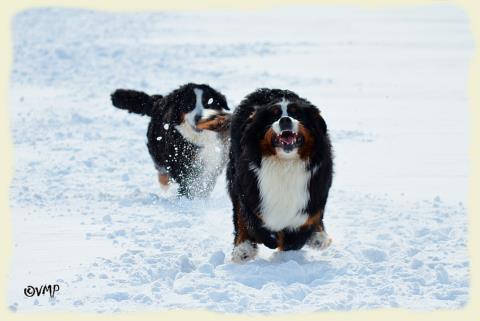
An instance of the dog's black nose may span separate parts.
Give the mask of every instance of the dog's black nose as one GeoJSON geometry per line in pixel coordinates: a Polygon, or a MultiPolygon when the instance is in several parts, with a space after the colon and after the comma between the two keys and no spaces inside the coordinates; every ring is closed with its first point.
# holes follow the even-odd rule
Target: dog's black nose
{"type": "Polygon", "coordinates": [[[280,118],[279,123],[280,129],[283,130],[291,130],[292,128],[292,121],[290,117],[285,116],[285,117],[280,118]]]}
{"type": "Polygon", "coordinates": [[[199,122],[202,116],[200,115],[195,115],[194,118],[195,124],[199,122]]]}

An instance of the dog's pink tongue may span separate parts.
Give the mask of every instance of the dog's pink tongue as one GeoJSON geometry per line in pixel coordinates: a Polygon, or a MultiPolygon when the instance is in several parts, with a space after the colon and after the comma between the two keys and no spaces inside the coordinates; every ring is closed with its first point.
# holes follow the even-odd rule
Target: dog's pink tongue
{"type": "Polygon", "coordinates": [[[290,145],[295,143],[295,136],[291,134],[284,134],[280,136],[280,141],[285,144],[289,144],[290,145]]]}

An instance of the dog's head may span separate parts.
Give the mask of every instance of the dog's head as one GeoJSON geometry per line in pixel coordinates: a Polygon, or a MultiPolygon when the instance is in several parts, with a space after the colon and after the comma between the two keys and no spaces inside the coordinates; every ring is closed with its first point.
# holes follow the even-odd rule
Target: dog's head
{"type": "Polygon", "coordinates": [[[294,158],[309,159],[315,155],[321,153],[325,144],[329,144],[326,124],[319,111],[316,107],[306,100],[289,91],[276,90],[275,92],[266,103],[256,106],[249,119],[250,123],[246,131],[257,132],[254,139],[258,140],[260,151],[263,156],[275,155],[282,159],[296,159],[294,158]]]}
{"type": "Polygon", "coordinates": [[[214,130],[221,130],[228,120],[228,115],[225,111],[229,110],[225,97],[219,92],[208,85],[204,84],[198,84],[191,83],[184,85],[165,97],[164,102],[164,106],[167,110],[169,120],[178,125],[190,126],[194,131],[201,131],[205,129],[214,130]]]}

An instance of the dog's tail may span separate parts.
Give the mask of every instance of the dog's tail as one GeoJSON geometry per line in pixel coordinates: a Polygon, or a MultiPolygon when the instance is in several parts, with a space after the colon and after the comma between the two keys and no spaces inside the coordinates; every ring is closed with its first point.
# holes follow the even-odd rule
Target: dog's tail
{"type": "Polygon", "coordinates": [[[152,116],[154,103],[158,100],[164,98],[160,95],[153,95],[151,96],[143,92],[133,90],[125,89],[117,89],[111,95],[111,100],[113,105],[118,108],[126,110],[130,113],[134,113],[142,115],[152,116]]]}

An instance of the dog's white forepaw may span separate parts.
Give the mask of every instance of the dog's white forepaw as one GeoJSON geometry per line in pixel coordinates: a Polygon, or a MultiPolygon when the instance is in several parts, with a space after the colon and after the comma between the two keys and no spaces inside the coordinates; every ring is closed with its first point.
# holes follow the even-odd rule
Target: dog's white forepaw
{"type": "Polygon", "coordinates": [[[245,262],[252,259],[256,256],[258,250],[257,249],[251,242],[247,240],[237,245],[233,248],[232,255],[232,261],[236,263],[240,263],[245,262]]]}
{"type": "Polygon", "coordinates": [[[320,232],[314,232],[308,241],[307,244],[309,246],[316,249],[323,250],[327,248],[331,245],[332,241],[332,238],[324,231],[320,232]]]}

